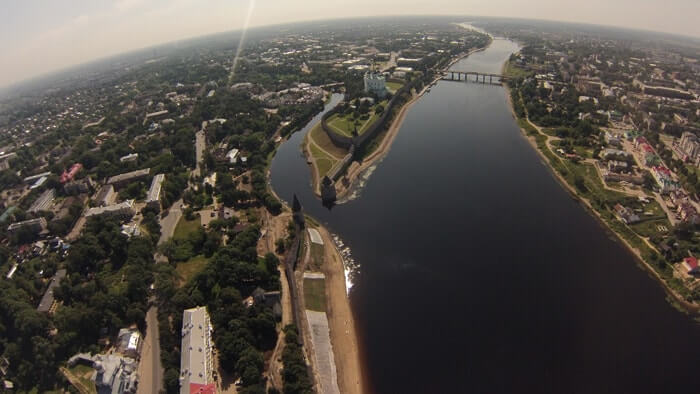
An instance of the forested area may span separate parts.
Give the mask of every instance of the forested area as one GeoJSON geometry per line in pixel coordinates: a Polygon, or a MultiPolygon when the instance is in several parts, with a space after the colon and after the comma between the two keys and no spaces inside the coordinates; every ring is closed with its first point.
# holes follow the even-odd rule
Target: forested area
{"type": "MultiPolygon", "coordinates": [[[[276,320],[268,306],[256,304],[249,307],[242,302],[258,287],[267,291],[280,289],[278,266],[279,260],[271,253],[262,258],[257,257],[256,247],[260,232],[258,226],[252,226],[233,237],[226,246],[221,246],[211,257],[205,268],[180,288],[174,271],[175,263],[159,265],[156,277],[156,292],[158,301],[162,360],[166,369],[165,380],[167,392],[174,393],[179,391],[178,381],[180,364],[180,332],[183,310],[202,305],[207,307],[214,330],[213,337],[222,367],[227,374],[242,378],[242,393],[265,393],[262,373],[264,364],[263,353],[272,349],[277,341],[276,320]]],[[[198,240],[201,235],[194,235],[198,240]]]]}

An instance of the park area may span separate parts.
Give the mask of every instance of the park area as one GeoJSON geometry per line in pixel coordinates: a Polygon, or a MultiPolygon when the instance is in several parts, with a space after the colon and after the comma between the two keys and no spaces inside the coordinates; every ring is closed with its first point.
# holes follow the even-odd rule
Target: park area
{"type": "Polygon", "coordinates": [[[394,82],[388,81],[390,82],[386,82],[386,86],[387,90],[393,94],[397,92],[403,85],[403,83],[398,82],[394,82]]]}
{"type": "Polygon", "coordinates": [[[348,151],[333,144],[333,143],[324,131],[319,123],[309,132],[309,152],[313,159],[318,173],[319,179],[328,173],[333,166],[345,156],[347,155],[348,151]]]}
{"type": "Polygon", "coordinates": [[[387,100],[383,100],[377,104],[370,107],[366,113],[362,114],[358,111],[348,111],[344,113],[338,113],[331,116],[327,121],[327,125],[333,130],[340,134],[351,138],[355,135],[361,135],[368,130],[371,125],[378,120],[387,104],[387,100]]]}
{"type": "Polygon", "coordinates": [[[320,312],[326,312],[325,278],[318,278],[304,277],[304,293],[305,309],[320,312]]]}

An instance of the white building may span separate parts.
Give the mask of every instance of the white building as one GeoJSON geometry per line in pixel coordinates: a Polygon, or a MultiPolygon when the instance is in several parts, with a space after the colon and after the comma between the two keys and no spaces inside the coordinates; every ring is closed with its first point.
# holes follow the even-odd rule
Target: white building
{"type": "Polygon", "coordinates": [[[160,209],[160,198],[162,186],[165,176],[164,174],[156,174],[153,179],[147,195],[146,202],[147,206],[150,207],[160,209]]]}
{"type": "Polygon", "coordinates": [[[688,132],[684,132],[681,137],[679,142],[679,146],[682,151],[686,156],[684,159],[694,163],[700,163],[700,139],[695,134],[688,132]]]}
{"type": "Polygon", "coordinates": [[[120,162],[129,162],[136,161],[138,158],[138,153],[131,153],[120,158],[120,162]]]}
{"type": "Polygon", "coordinates": [[[103,215],[108,216],[129,217],[133,216],[135,212],[133,207],[134,203],[134,200],[128,200],[121,203],[117,204],[110,205],[102,207],[95,207],[91,208],[85,213],[85,217],[97,216],[101,216],[103,215]]]}
{"type": "Polygon", "coordinates": [[[228,159],[230,164],[235,164],[237,161],[237,157],[239,153],[239,150],[235,148],[233,149],[232,149],[226,154],[226,158],[228,159]]]}
{"type": "Polygon", "coordinates": [[[381,98],[385,96],[387,92],[386,87],[386,83],[385,78],[382,74],[376,73],[368,72],[364,74],[364,91],[370,93],[374,93],[381,98]]]}
{"type": "Polygon", "coordinates": [[[211,335],[212,329],[206,307],[198,307],[183,311],[181,353],[180,394],[188,394],[202,392],[216,392],[216,385],[213,378],[213,348],[211,335]]]}

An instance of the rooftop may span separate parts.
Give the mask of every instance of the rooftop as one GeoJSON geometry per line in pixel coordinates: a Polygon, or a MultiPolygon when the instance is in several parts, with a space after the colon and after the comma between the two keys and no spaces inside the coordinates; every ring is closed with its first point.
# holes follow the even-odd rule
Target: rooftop
{"type": "Polygon", "coordinates": [[[49,285],[40,302],[39,306],[37,307],[37,311],[42,312],[49,312],[54,302],[54,289],[59,285],[61,280],[65,277],[67,272],[66,269],[59,269],[56,273],[51,280],[49,285]]]}
{"type": "Polygon", "coordinates": [[[117,175],[111,177],[107,180],[107,184],[111,184],[123,182],[128,180],[145,176],[149,175],[150,171],[150,168],[143,169],[137,170],[117,175]]]}
{"type": "Polygon", "coordinates": [[[216,392],[212,390],[214,384],[213,377],[213,366],[211,334],[212,329],[206,307],[198,307],[183,311],[181,358],[180,381],[180,393],[184,394],[208,392],[216,392]]]}

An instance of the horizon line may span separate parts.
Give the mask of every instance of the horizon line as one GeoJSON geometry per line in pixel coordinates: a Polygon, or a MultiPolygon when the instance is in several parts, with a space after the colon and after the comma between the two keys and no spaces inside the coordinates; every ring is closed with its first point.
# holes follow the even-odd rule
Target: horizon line
{"type": "Polygon", "coordinates": [[[408,14],[404,15],[373,15],[352,17],[324,18],[300,20],[291,22],[264,24],[252,26],[247,29],[241,28],[195,35],[177,40],[163,42],[135,48],[128,50],[94,58],[66,66],[60,67],[9,83],[0,85],[0,92],[6,93],[14,88],[37,79],[48,78],[55,74],[67,72],[80,67],[141,51],[218,35],[229,34],[278,26],[288,26],[311,23],[317,23],[325,21],[343,21],[388,18],[431,18],[440,17],[447,18],[451,17],[458,18],[496,19],[556,23],[585,26],[611,28],[625,31],[665,35],[688,40],[700,45],[700,35],[696,36],[665,31],[644,29],[629,27],[582,22],[550,19],[526,18],[503,16],[454,15],[448,14],[435,14],[427,15],[408,14]]]}

